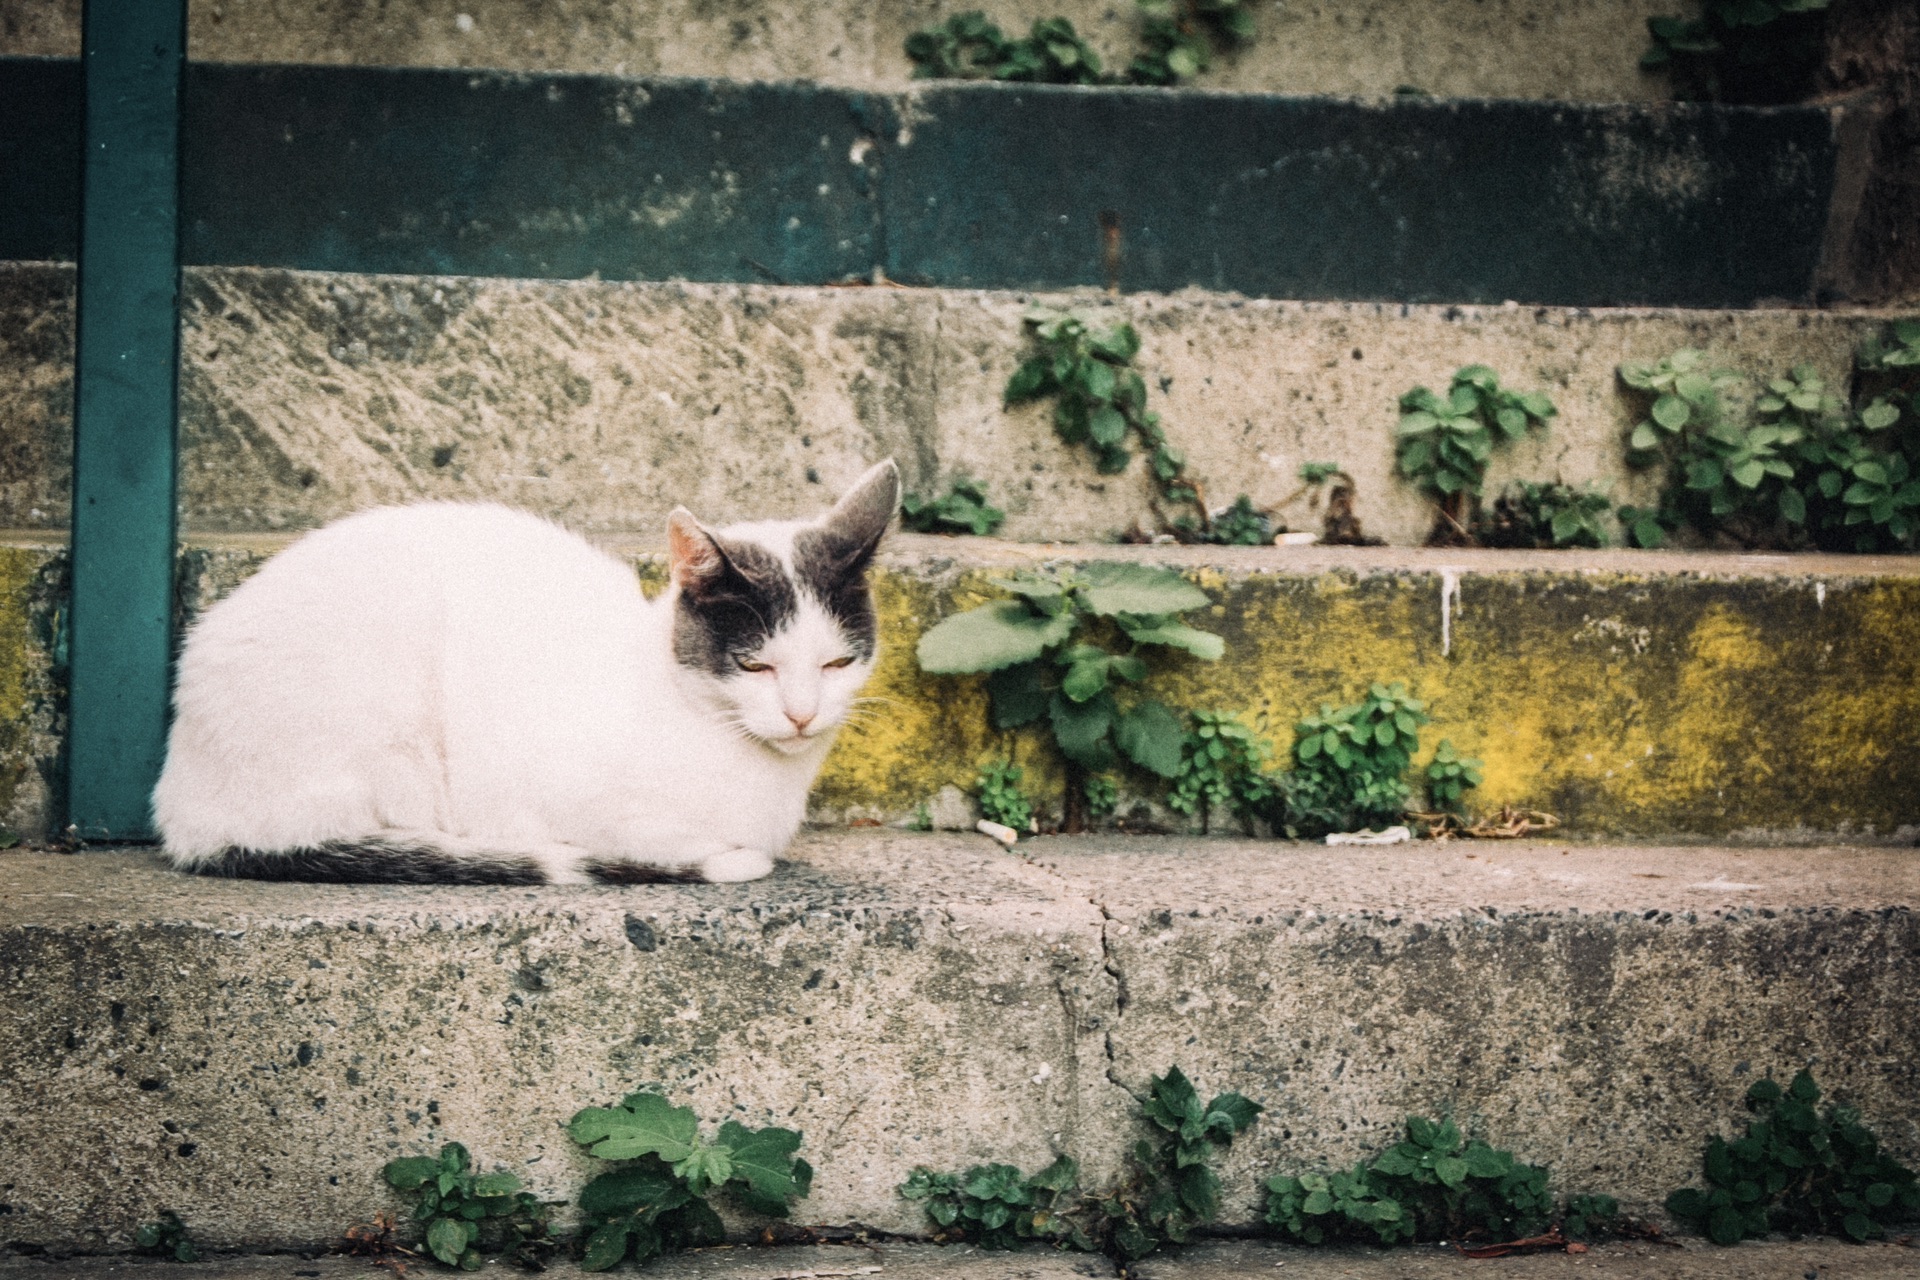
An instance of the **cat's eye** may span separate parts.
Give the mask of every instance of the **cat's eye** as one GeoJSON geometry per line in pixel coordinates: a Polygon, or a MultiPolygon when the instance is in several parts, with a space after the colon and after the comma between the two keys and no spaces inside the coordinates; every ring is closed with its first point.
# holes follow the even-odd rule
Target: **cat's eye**
{"type": "Polygon", "coordinates": [[[736,664],[742,671],[753,673],[766,672],[772,669],[771,665],[743,658],[735,657],[736,664]]]}
{"type": "Polygon", "coordinates": [[[823,664],[825,669],[842,669],[851,665],[855,659],[851,656],[844,656],[823,664]]]}

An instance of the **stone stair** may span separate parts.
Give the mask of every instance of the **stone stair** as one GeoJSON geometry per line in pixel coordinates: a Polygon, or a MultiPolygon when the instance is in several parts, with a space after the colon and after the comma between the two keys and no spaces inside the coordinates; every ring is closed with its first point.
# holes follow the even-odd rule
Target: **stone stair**
{"type": "MultiPolygon", "coordinates": [[[[1858,278],[1873,101],[1766,110],[1672,105],[1635,63],[1655,1],[1386,0],[1265,6],[1260,40],[1184,91],[910,84],[904,34],[977,6],[1011,29],[1059,11],[1111,55],[1132,40],[1128,4],[565,3],[367,4],[192,0],[180,362],[180,617],[190,619],[299,531],[376,502],[497,499],[546,513],[618,550],[654,581],[664,512],[682,501],[710,520],[805,513],[888,454],[921,492],[968,474],[1009,511],[1003,540],[897,537],[878,571],[889,716],[843,736],[791,864],[754,886],[520,890],[324,888],[187,881],[139,849],[0,852],[0,1200],[0,1245],[115,1254],[164,1206],[213,1248],[317,1248],[386,1204],[380,1164],[456,1138],[556,1198],[577,1191],[585,1164],[559,1127],[574,1109],[656,1085],[702,1113],[802,1128],[819,1175],[802,1219],[922,1233],[893,1188],[915,1164],[1043,1163],[1061,1150],[1108,1174],[1131,1139],[1131,1092],[1171,1064],[1270,1108],[1225,1164],[1230,1225],[1251,1225],[1259,1180],[1376,1152],[1409,1111],[1450,1111],[1578,1190],[1611,1191],[1642,1215],[1695,1172],[1702,1137],[1732,1126],[1747,1082],[1810,1065],[1909,1162],[1920,1156],[1920,858],[1919,560],[1899,557],[1424,550],[1431,511],[1392,470],[1396,397],[1473,362],[1556,401],[1553,426],[1501,455],[1488,476],[1607,483],[1616,501],[1646,502],[1654,482],[1625,468],[1618,365],[1691,346],[1756,377],[1805,362],[1840,380],[1859,341],[1903,310],[1830,304],[1858,278]],[[976,683],[919,676],[913,640],[1012,566],[1121,558],[1175,566],[1208,591],[1228,658],[1156,675],[1169,701],[1248,713],[1283,746],[1299,714],[1398,678],[1434,704],[1425,748],[1446,737],[1487,763],[1481,798],[1560,814],[1566,841],[1350,850],[1190,835],[1043,838],[1006,853],[977,835],[899,830],[921,815],[964,828],[978,765],[1005,752],[976,683]],[[1299,529],[1320,518],[1294,477],[1306,461],[1342,462],[1378,548],[1115,546],[1149,508],[1139,474],[1105,478],[1052,435],[1045,406],[1002,407],[1033,300],[1098,308],[1139,328],[1153,404],[1218,503],[1242,491],[1299,529]],[[1116,294],[1099,230],[1108,214],[1123,236],[1116,294]]],[[[34,840],[60,828],[74,315],[66,157],[75,146],[79,3],[0,3],[0,319],[0,822],[34,840]]],[[[1507,1261],[1515,1270],[1713,1277],[1906,1274],[1910,1250],[1793,1243],[1708,1252],[1695,1244],[1507,1261]]],[[[880,1245],[880,1252],[729,1250],[655,1265],[669,1275],[1108,1275],[1103,1261],[880,1245]]],[[[1313,1253],[1226,1242],[1136,1268],[1142,1280],[1269,1274],[1425,1275],[1459,1268],[1449,1254],[1313,1253]]],[[[143,1272],[144,1264],[0,1259],[0,1280],[143,1272]]],[[[1046,802],[1059,775],[1029,743],[1016,749],[1046,802]]],[[[220,1269],[278,1278],[293,1261],[231,1258],[220,1269]]]]}

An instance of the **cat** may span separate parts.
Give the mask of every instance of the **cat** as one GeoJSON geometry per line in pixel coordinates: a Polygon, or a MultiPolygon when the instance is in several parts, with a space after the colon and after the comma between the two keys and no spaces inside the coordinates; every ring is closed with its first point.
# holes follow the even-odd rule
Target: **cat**
{"type": "Polygon", "coordinates": [[[875,664],[878,634],[866,572],[900,502],[900,475],[891,460],[873,467],[820,519],[705,528],[683,507],[668,517],[670,587],[649,602],[630,566],[537,516],[497,505],[434,503],[368,510],[303,536],[203,615],[188,633],[179,663],[167,757],[152,800],[165,855],[179,869],[203,874],[293,881],[497,884],[746,881],[768,875],[803,820],[809,786],[875,664]]]}

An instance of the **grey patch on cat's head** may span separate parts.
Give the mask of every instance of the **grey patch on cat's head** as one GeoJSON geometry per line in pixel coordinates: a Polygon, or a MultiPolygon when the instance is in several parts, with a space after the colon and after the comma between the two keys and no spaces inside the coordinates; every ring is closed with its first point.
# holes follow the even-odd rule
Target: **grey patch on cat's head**
{"type": "Polygon", "coordinates": [[[794,588],[779,560],[767,549],[751,542],[721,538],[705,529],[683,508],[674,510],[669,520],[672,575],[680,590],[675,606],[673,641],[675,659],[682,665],[724,679],[739,674],[738,659],[750,658],[798,609],[794,588]]]}
{"type": "Polygon", "coordinates": [[[813,596],[838,623],[861,659],[870,659],[877,647],[876,623],[865,573],[898,508],[901,488],[898,469],[891,459],[872,467],[824,518],[795,534],[792,555],[794,576],[800,588],[813,596]]]}

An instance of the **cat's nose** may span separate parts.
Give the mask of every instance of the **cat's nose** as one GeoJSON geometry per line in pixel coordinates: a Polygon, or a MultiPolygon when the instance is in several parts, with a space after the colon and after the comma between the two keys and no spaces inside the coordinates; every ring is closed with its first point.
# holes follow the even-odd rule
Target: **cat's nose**
{"type": "Polygon", "coordinates": [[[793,726],[796,733],[803,733],[815,718],[815,714],[797,715],[791,712],[785,712],[786,717],[793,726]]]}

